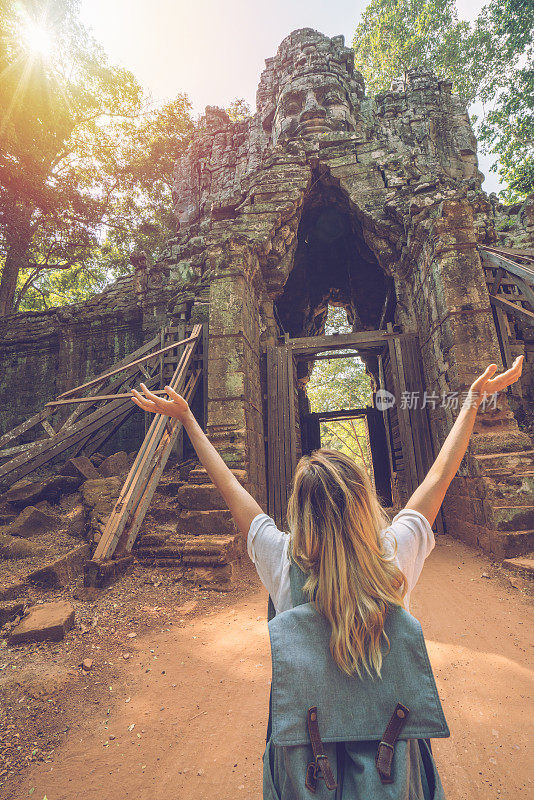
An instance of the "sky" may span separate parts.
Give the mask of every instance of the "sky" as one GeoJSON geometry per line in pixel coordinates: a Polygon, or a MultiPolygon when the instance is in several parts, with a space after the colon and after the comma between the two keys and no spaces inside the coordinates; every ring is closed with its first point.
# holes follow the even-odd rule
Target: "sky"
{"type": "MultiPolygon", "coordinates": [[[[171,99],[180,92],[187,92],[195,114],[202,113],[206,105],[227,106],[236,98],[244,98],[254,111],[256,90],[265,59],[274,55],[281,40],[296,28],[310,27],[330,36],[344,34],[347,47],[351,45],[355,28],[368,0],[270,0],[260,3],[256,0],[122,0],[82,0],[82,13],[84,20],[104,47],[111,61],[122,64],[133,72],[141,84],[159,101],[171,99]]],[[[485,0],[456,0],[460,17],[467,20],[475,19],[485,0]]],[[[480,168],[486,176],[485,191],[498,191],[499,183],[495,174],[489,172],[490,160],[479,153],[480,168]]]]}

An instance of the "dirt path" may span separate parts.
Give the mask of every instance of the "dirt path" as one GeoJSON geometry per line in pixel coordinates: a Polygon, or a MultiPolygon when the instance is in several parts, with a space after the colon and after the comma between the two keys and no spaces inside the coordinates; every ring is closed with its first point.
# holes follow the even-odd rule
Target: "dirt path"
{"type": "MultiPolygon", "coordinates": [[[[31,796],[35,800],[122,800],[168,800],[194,797],[198,800],[255,800],[261,798],[261,756],[264,744],[270,673],[270,660],[265,619],[266,595],[257,582],[246,595],[219,597],[210,610],[195,615],[193,603],[180,609],[179,616],[186,624],[136,639],[133,658],[123,665],[110,710],[100,704],[71,728],[63,745],[56,751],[52,762],[32,765],[8,800],[31,796]]],[[[531,714],[532,674],[528,640],[532,632],[532,612],[528,599],[494,572],[485,557],[443,536],[428,561],[412,600],[412,613],[422,621],[446,716],[453,735],[447,740],[434,740],[433,747],[448,800],[515,800],[532,796],[532,776],[529,772],[529,725],[531,714]],[[480,576],[485,572],[495,576],[490,579],[480,576]]]]}

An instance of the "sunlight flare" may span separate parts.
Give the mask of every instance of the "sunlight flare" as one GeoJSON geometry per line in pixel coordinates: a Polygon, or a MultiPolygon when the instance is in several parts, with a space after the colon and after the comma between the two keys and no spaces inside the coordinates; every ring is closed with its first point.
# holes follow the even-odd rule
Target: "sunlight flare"
{"type": "Polygon", "coordinates": [[[53,40],[49,31],[42,25],[30,19],[24,21],[23,34],[23,39],[29,49],[34,53],[43,57],[47,57],[51,54],[53,46],[53,40]]]}

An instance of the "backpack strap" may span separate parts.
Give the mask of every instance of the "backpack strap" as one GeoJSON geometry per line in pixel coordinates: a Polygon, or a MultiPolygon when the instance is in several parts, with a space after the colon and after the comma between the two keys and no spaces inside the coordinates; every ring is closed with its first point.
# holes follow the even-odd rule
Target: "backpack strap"
{"type": "Polygon", "coordinates": [[[310,739],[314,757],[314,761],[309,763],[307,768],[305,784],[308,789],[314,793],[316,792],[317,781],[319,777],[323,777],[326,786],[330,791],[338,788],[332,771],[328,757],[324,751],[324,747],[319,732],[317,717],[317,707],[313,707],[308,710],[307,720],[310,739]]]}
{"type": "Polygon", "coordinates": [[[389,721],[383,736],[378,746],[375,762],[382,784],[394,783],[391,773],[395,744],[409,714],[409,709],[400,703],[398,703],[389,721]]]}

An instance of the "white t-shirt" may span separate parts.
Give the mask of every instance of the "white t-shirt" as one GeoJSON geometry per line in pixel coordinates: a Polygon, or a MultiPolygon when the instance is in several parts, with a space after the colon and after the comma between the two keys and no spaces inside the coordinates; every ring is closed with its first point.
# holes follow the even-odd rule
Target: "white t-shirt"
{"type": "MultiPolygon", "coordinates": [[[[265,514],[260,514],[253,519],[248,533],[247,546],[249,556],[255,565],[260,579],[270,595],[277,614],[292,607],[291,600],[289,569],[290,564],[288,552],[289,535],[277,529],[273,519],[265,514]]],[[[409,509],[403,509],[393,519],[390,526],[384,529],[382,536],[386,538],[389,546],[393,547],[392,536],[397,542],[397,552],[395,560],[407,579],[408,590],[405,596],[405,608],[409,610],[410,595],[421,573],[425,559],[435,546],[434,534],[428,521],[420,512],[409,509]]]]}

